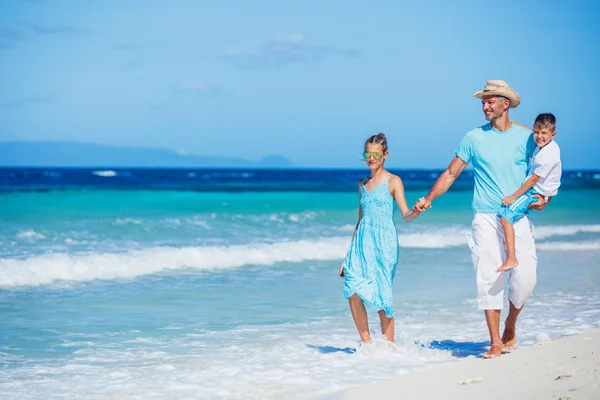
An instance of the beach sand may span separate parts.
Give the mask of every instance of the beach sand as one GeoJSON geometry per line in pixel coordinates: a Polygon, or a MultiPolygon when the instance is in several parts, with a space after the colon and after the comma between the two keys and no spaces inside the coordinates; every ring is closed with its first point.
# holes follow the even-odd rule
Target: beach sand
{"type": "Polygon", "coordinates": [[[401,375],[391,380],[349,389],[343,392],[340,397],[344,399],[364,399],[368,398],[389,399],[498,399],[506,400],[535,399],[600,399],[600,329],[595,329],[573,336],[550,342],[539,343],[532,347],[521,347],[496,359],[488,360],[473,358],[429,369],[401,375]]]}

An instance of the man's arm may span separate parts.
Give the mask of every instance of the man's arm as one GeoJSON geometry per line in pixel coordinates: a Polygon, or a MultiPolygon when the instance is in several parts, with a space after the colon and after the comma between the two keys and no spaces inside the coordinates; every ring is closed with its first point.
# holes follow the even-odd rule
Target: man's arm
{"type": "Polygon", "coordinates": [[[468,164],[458,156],[455,156],[446,170],[442,173],[426,196],[418,201],[413,208],[413,211],[420,212],[431,207],[431,202],[438,197],[445,193],[450,187],[468,164]]]}
{"type": "Polygon", "coordinates": [[[520,196],[524,194],[535,185],[538,181],[540,177],[534,173],[531,177],[526,180],[525,182],[516,192],[509,196],[507,196],[503,199],[502,203],[504,206],[508,206],[513,202],[520,196]]]}
{"type": "Polygon", "coordinates": [[[531,204],[528,208],[542,211],[541,210],[551,202],[552,197],[548,197],[548,198],[547,202],[544,197],[538,194],[536,194],[532,196],[538,199],[538,201],[536,202],[531,204]]]}

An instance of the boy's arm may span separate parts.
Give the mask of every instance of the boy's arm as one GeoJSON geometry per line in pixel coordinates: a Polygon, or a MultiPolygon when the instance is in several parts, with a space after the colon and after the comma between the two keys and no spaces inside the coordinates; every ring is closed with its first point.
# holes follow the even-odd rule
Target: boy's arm
{"type": "Polygon", "coordinates": [[[520,196],[524,194],[535,185],[538,181],[540,177],[534,173],[531,177],[527,179],[523,185],[513,194],[504,198],[502,203],[504,206],[508,206],[513,202],[520,196]]]}
{"type": "Polygon", "coordinates": [[[513,124],[515,124],[522,127],[527,129],[531,130],[533,129],[529,127],[518,122],[511,120],[509,121],[513,124]]]}

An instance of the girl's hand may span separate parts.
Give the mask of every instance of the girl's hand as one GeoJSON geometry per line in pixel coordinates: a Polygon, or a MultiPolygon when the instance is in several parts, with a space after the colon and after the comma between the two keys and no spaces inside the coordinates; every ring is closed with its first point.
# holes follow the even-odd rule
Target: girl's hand
{"type": "Polygon", "coordinates": [[[412,210],[415,214],[419,214],[423,211],[427,209],[431,208],[431,201],[429,200],[425,197],[420,197],[413,207],[412,210]]]}
{"type": "Polygon", "coordinates": [[[345,277],[344,272],[344,262],[342,262],[339,272],[340,273],[338,273],[341,278],[344,278],[345,277]]]}

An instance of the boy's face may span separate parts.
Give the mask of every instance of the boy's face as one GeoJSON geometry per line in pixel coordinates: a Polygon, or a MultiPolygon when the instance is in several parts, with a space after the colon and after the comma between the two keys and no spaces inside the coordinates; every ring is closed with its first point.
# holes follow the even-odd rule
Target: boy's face
{"type": "Polygon", "coordinates": [[[552,141],[556,134],[556,132],[548,127],[540,125],[535,125],[533,131],[535,143],[541,148],[545,146],[552,141]]]}

